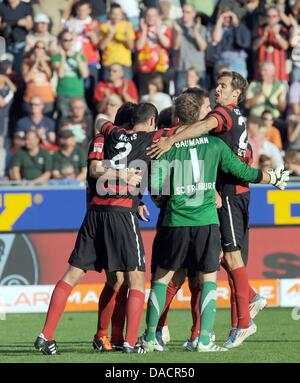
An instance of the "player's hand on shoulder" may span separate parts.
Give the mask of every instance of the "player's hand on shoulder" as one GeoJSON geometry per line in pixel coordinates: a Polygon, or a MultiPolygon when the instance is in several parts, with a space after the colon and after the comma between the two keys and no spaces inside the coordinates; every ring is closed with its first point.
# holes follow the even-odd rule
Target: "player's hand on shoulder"
{"type": "Polygon", "coordinates": [[[269,183],[273,185],[278,188],[278,189],[283,190],[286,188],[288,180],[289,180],[289,172],[288,170],[284,170],[284,166],[282,165],[281,165],[275,169],[272,169],[272,168],[268,170],[267,171],[270,176],[270,181],[269,183]]]}
{"type": "Polygon", "coordinates": [[[172,146],[172,142],[171,142],[170,138],[166,137],[162,137],[158,140],[154,140],[152,144],[147,148],[147,155],[148,155],[152,158],[156,158],[156,159],[160,158],[163,154],[170,150],[172,146]]]}

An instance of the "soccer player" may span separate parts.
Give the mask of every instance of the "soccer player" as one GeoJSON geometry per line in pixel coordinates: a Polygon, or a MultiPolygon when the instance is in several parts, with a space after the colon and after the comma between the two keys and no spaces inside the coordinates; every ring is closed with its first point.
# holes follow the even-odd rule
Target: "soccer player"
{"type": "MultiPolygon", "coordinates": [[[[54,355],[59,353],[56,341],[53,339],[56,328],[64,311],[67,300],[74,286],[78,284],[88,270],[95,270],[101,272],[103,268],[105,255],[108,246],[103,239],[104,234],[102,230],[104,226],[101,221],[100,216],[98,222],[96,216],[94,200],[97,194],[96,189],[97,179],[104,174],[109,179],[115,181],[116,177],[124,183],[133,187],[139,184],[141,180],[141,176],[135,170],[131,171],[120,170],[117,172],[110,168],[106,168],[102,163],[104,156],[103,150],[104,146],[104,137],[98,134],[89,149],[88,162],[88,183],[87,194],[88,210],[78,234],[75,246],[69,259],[70,265],[60,281],[56,285],[52,294],[45,323],[42,332],[37,338],[35,342],[35,348],[48,355],[54,355]]],[[[118,279],[112,278],[110,283],[114,285],[116,295],[121,294],[118,301],[121,305],[128,293],[120,290],[123,283],[123,275],[118,275],[118,279]]],[[[122,321],[122,317],[114,318],[113,327],[113,335],[115,322],[115,334],[121,326],[123,331],[123,324],[118,322],[122,321]]],[[[107,338],[103,337],[102,344],[107,351],[112,349],[110,344],[107,338]]],[[[118,232],[115,232],[114,236],[118,236],[118,232]]],[[[103,324],[98,323],[98,328],[103,324]]]]}
{"type": "MultiPolygon", "coordinates": [[[[157,249],[160,249],[161,256],[157,258],[158,266],[153,281],[147,309],[147,329],[144,341],[144,347],[148,353],[156,350],[160,351],[155,332],[160,315],[165,303],[167,286],[174,274],[186,262],[187,267],[196,269],[199,284],[203,281],[201,300],[201,327],[197,351],[202,352],[227,351],[227,349],[216,345],[209,336],[213,329],[216,309],[216,273],[219,268],[221,245],[218,216],[216,206],[216,180],[219,165],[223,172],[231,173],[238,178],[248,182],[261,183],[271,183],[281,188],[285,187],[288,176],[287,172],[277,174],[272,170],[265,172],[252,168],[240,161],[237,157],[223,141],[215,137],[207,135],[202,137],[180,142],[161,158],[159,165],[155,166],[151,174],[151,189],[161,194],[170,193],[164,212],[162,223],[157,241],[157,249]]],[[[177,98],[178,110],[176,114],[180,117],[179,109],[185,116],[195,116],[195,121],[199,121],[199,106],[197,100],[192,95],[184,94],[177,98]]],[[[185,129],[177,135],[182,135],[185,129]]]]}
{"type": "MultiPolygon", "coordinates": [[[[247,184],[243,183],[237,178],[222,171],[219,180],[219,188],[222,199],[222,206],[219,211],[220,227],[222,238],[222,246],[224,254],[225,265],[233,282],[237,316],[236,323],[224,345],[229,348],[237,347],[249,336],[256,332],[256,326],[251,319],[250,312],[251,308],[254,316],[265,303],[250,287],[246,270],[248,239],[248,219],[249,189],[247,184]],[[251,301],[249,310],[249,300],[251,301]]],[[[248,82],[239,74],[235,72],[224,72],[218,77],[215,95],[216,107],[207,117],[204,121],[198,122],[172,137],[153,144],[149,154],[159,157],[165,152],[171,148],[174,143],[184,140],[198,137],[209,132],[218,136],[229,146],[242,162],[247,162],[248,154],[248,143],[246,125],[238,104],[244,97],[248,82]]],[[[282,176],[283,169],[277,169],[277,171],[270,173],[271,183],[276,182],[276,178],[282,176]]]]}
{"type": "MultiPolygon", "coordinates": [[[[145,258],[142,240],[135,215],[139,201],[138,195],[133,195],[133,191],[123,187],[122,183],[106,186],[105,179],[98,184],[97,195],[93,198],[94,210],[103,215],[107,212],[111,222],[109,230],[119,234],[115,237],[108,241],[112,234],[107,233],[106,243],[108,243],[103,267],[117,279],[117,274],[125,272],[127,274],[129,290],[126,313],[127,323],[125,339],[122,350],[127,353],[143,353],[143,348],[136,344],[137,337],[143,312],[144,298],[144,284],[145,258]]],[[[175,133],[176,129],[155,131],[158,113],[156,108],[151,103],[142,103],[137,105],[133,113],[132,120],[133,127],[130,132],[101,120],[96,123],[101,132],[105,137],[105,157],[115,169],[126,169],[134,162],[134,168],[139,167],[144,175],[147,171],[150,158],[146,153],[146,148],[153,141],[164,135],[168,136],[175,133]]],[[[115,302],[113,292],[109,295],[104,289],[100,297],[105,303],[99,311],[99,322],[103,321],[109,325],[115,302]],[[107,294],[109,298],[104,298],[107,294]]],[[[93,166],[98,167],[96,161],[93,166]]]]}

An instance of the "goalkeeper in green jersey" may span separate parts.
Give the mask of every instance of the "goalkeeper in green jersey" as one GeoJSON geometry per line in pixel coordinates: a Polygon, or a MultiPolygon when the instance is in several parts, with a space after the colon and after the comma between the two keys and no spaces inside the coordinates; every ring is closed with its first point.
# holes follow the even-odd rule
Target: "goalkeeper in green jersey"
{"type": "MultiPolygon", "coordinates": [[[[165,153],[160,159],[152,164],[151,181],[151,195],[167,196],[162,223],[157,239],[160,255],[157,259],[158,266],[153,281],[147,309],[147,329],[144,339],[144,348],[149,352],[160,349],[157,345],[155,334],[158,321],[165,302],[167,285],[176,271],[184,265],[188,268],[196,270],[198,279],[203,281],[200,306],[201,318],[201,326],[199,340],[197,348],[199,352],[218,351],[228,350],[218,346],[208,336],[213,331],[216,309],[216,273],[219,269],[221,245],[220,239],[219,222],[216,206],[216,179],[219,166],[225,173],[230,173],[244,181],[255,183],[271,183],[280,188],[284,188],[288,179],[288,173],[271,171],[265,172],[252,168],[241,162],[238,158],[221,139],[206,134],[200,137],[176,143],[169,152],[165,153]]],[[[175,100],[175,113],[181,124],[192,123],[199,119],[199,103],[192,94],[183,94],[175,100]]]]}

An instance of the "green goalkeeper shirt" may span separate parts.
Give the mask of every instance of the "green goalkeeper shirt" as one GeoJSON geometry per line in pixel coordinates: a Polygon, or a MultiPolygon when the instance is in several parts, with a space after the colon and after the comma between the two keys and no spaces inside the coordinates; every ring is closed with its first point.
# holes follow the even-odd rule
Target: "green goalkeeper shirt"
{"type": "Polygon", "coordinates": [[[262,171],[252,168],[241,161],[221,139],[208,135],[204,135],[200,137],[176,143],[173,147],[158,160],[152,162],[151,179],[151,194],[168,196],[165,203],[162,222],[162,226],[176,227],[181,226],[203,226],[213,224],[219,224],[218,216],[216,206],[216,181],[219,165],[223,172],[231,173],[245,182],[259,183],[262,178],[262,171]]]}

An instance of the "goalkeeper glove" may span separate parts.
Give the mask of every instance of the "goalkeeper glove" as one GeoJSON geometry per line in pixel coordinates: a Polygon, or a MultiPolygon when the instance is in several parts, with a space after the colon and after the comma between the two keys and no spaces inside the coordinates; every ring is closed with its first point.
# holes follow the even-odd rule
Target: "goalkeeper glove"
{"type": "Polygon", "coordinates": [[[289,180],[289,172],[288,170],[284,170],[284,166],[282,165],[273,170],[272,168],[267,170],[267,172],[270,176],[270,182],[268,182],[281,190],[284,190],[287,185],[287,181],[289,180]]]}

